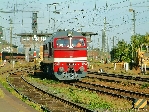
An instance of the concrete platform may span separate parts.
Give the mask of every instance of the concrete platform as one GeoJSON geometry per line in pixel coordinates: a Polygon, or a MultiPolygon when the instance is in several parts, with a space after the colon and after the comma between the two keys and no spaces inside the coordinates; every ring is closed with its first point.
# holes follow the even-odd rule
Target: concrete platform
{"type": "Polygon", "coordinates": [[[4,97],[2,98],[0,98],[0,112],[39,112],[36,110],[32,107],[28,105],[19,99],[14,96],[8,91],[0,84],[0,88],[3,92],[4,93],[4,97]]]}

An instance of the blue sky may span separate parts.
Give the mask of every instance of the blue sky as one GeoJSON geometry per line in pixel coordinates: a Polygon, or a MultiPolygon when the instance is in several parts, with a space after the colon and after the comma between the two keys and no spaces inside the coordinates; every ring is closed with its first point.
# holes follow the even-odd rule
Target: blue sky
{"type": "MultiPolygon", "coordinates": [[[[149,0],[33,0],[35,1],[29,0],[0,0],[0,25],[4,27],[5,28],[6,40],[9,41],[9,37],[10,37],[8,28],[10,27],[8,19],[9,21],[10,17],[13,21],[13,34],[18,33],[32,32],[31,28],[32,16],[32,12],[29,11],[38,11],[38,32],[45,31],[52,33],[54,30],[61,29],[73,29],[77,30],[82,28],[82,31],[86,31],[98,33],[98,35],[92,37],[94,47],[98,47],[98,43],[101,48],[101,37],[102,33],[101,31],[104,27],[104,19],[106,16],[106,22],[109,24],[106,24],[106,35],[108,39],[108,43],[111,48],[112,44],[112,37],[115,36],[120,40],[123,39],[129,43],[130,43],[130,37],[133,33],[133,23],[131,19],[133,18],[133,13],[128,11],[130,8],[134,10],[135,10],[136,24],[135,30],[137,34],[146,34],[146,32],[149,32],[149,0]],[[58,3],[60,4],[56,6],[56,10],[60,12],[60,14],[56,14],[52,12],[55,10],[55,5],[48,5],[46,4],[51,4],[54,3],[58,3]],[[6,11],[14,11],[14,4],[15,6],[15,13],[3,13],[6,11]],[[54,28],[54,20],[55,22],[55,29],[54,28]],[[49,20],[50,18],[50,22],[49,24],[49,20]],[[98,41],[99,38],[99,43],[98,41]]],[[[115,42],[117,41],[116,39],[115,42]]]]}

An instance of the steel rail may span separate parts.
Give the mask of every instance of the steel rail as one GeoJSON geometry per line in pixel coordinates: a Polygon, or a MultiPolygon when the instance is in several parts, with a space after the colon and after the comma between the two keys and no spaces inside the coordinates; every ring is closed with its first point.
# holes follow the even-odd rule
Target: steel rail
{"type": "Polygon", "coordinates": [[[149,100],[148,102],[149,96],[149,94],[142,93],[128,90],[120,89],[121,88],[116,88],[108,86],[101,85],[97,84],[93,84],[89,82],[77,81],[79,82],[70,83],[66,83],[74,86],[75,86],[79,88],[87,89],[91,91],[94,91],[98,93],[98,92],[104,94],[110,95],[115,97],[122,98],[126,99],[133,102],[134,100],[142,98],[146,98],[147,100],[147,105],[149,105],[149,100]]]}
{"type": "MultiPolygon", "coordinates": [[[[68,105],[79,110],[83,112],[92,112],[92,110],[86,108],[70,101],[64,99],[52,94],[47,92],[43,90],[38,87],[37,87],[26,80],[25,79],[22,75],[21,77],[24,82],[25,80],[25,84],[26,83],[33,87],[44,94],[46,94],[55,99],[59,101],[65,103],[63,104],[68,105]]],[[[23,98],[29,99],[28,100],[41,105],[41,109],[45,111],[46,110],[48,112],[50,112],[50,109],[44,105],[41,104],[37,102],[28,96],[22,93],[20,93],[22,92],[18,90],[20,89],[18,89],[9,82],[9,79],[10,75],[13,75],[17,73],[10,73],[7,77],[6,79],[9,85],[18,93],[23,96],[23,98]]],[[[20,72],[28,72],[26,69],[24,70],[20,72]]]]}

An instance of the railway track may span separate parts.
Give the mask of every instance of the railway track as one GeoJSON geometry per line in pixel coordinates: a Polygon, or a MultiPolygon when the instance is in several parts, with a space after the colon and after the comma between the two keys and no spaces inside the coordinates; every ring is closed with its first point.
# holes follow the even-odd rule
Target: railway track
{"type": "MultiPolygon", "coordinates": [[[[132,101],[133,104],[136,99],[146,99],[147,101],[147,105],[149,105],[149,95],[148,93],[144,93],[131,90],[128,90],[116,87],[107,86],[98,84],[94,84],[90,82],[87,82],[79,81],[74,83],[65,83],[67,84],[75,86],[79,88],[83,88],[93,91],[97,91],[95,92],[100,93],[110,95],[115,97],[127,99],[127,100],[132,101]]],[[[147,78],[138,79],[138,80],[137,79],[137,76],[136,78],[131,76],[121,75],[120,76],[113,74],[109,74],[103,73],[91,72],[95,74],[96,75],[92,76],[89,75],[86,77],[91,78],[95,78],[106,81],[111,82],[117,82],[119,83],[130,80],[130,84],[131,82],[134,86],[136,81],[137,80],[138,81],[141,83],[139,84],[146,82],[147,82],[147,78]],[[132,83],[132,79],[134,79],[133,81],[132,83]],[[110,79],[108,78],[113,77],[110,79]]]]}
{"type": "Polygon", "coordinates": [[[78,82],[72,83],[70,83],[70,84],[78,87],[87,89],[98,92],[111,95],[114,96],[116,96],[120,98],[126,98],[130,100],[133,100],[137,98],[145,98],[149,99],[149,94],[142,93],[128,90],[125,90],[120,88],[116,88],[108,86],[101,85],[97,84],[93,84],[89,82],[79,81],[78,82]]]}
{"type": "MultiPolygon", "coordinates": [[[[68,83],[71,85],[75,86],[79,88],[82,88],[87,89],[91,91],[97,91],[95,92],[100,93],[110,95],[115,97],[122,98],[132,101],[133,104],[136,99],[146,99],[147,101],[147,109],[149,109],[149,93],[147,91],[139,92],[135,90],[134,92],[133,88],[127,90],[125,87],[125,89],[117,86],[118,87],[113,87],[109,85],[109,86],[105,84],[96,84],[95,80],[80,80],[80,81],[73,83],[68,83]]],[[[124,83],[126,82],[132,84],[135,88],[135,85],[140,85],[140,87],[144,84],[148,84],[149,82],[149,78],[146,76],[134,76],[126,75],[112,74],[104,73],[92,72],[88,71],[88,75],[86,77],[90,79],[97,79],[101,81],[108,82],[113,82],[117,84],[118,83],[124,83]]]]}
{"type": "MultiPolygon", "coordinates": [[[[26,81],[22,75],[22,73],[30,73],[32,74],[33,70],[32,72],[31,68],[27,69],[28,68],[23,68],[25,69],[20,69],[5,71],[10,73],[10,75],[7,79],[7,80],[12,87],[19,93],[21,94],[26,98],[36,103],[40,104],[42,109],[48,111],[52,110],[53,105],[51,108],[50,109],[50,104],[51,103],[53,104],[53,103],[57,102],[59,103],[55,105],[60,105],[59,101],[63,103],[64,101],[63,108],[65,112],[68,109],[68,112],[69,112],[71,108],[71,111],[73,106],[74,111],[92,111],[90,110],[85,110],[87,109],[80,106],[78,110],[78,105],[68,101],[60,98],[51,94],[46,92],[26,81]],[[52,95],[52,99],[54,96],[53,102],[51,102],[50,95],[52,95]],[[65,111],[65,107],[67,107],[67,108],[65,111]],[[49,103],[49,99],[50,101],[50,103],[49,103]],[[32,86],[34,87],[29,87],[32,86]],[[56,99],[58,100],[54,100],[55,99],[56,99]],[[20,72],[21,70],[21,74],[20,72]],[[12,80],[13,79],[15,80],[12,80]]],[[[124,89],[107,86],[102,85],[98,84],[94,84],[90,82],[87,82],[80,81],[73,83],[69,83],[69,84],[80,88],[84,88],[92,91],[96,91],[97,93],[101,93],[109,95],[120,98],[124,98],[132,101],[132,102],[136,99],[142,98],[148,100],[149,98],[149,94],[142,93],[124,89]]],[[[130,80],[127,78],[123,78],[122,74],[121,77],[115,75],[115,76],[110,74],[108,75],[105,73],[103,74],[95,72],[94,73],[95,76],[88,76],[88,77],[93,78],[97,78],[96,76],[101,76],[99,80],[104,79],[106,82],[106,78],[105,78],[106,76],[108,81],[109,79],[107,78],[111,77],[119,79],[118,80],[122,79],[123,80],[130,80]]],[[[112,82],[116,81],[113,79],[109,82],[114,81],[112,82]]],[[[61,105],[60,110],[62,110],[62,106],[61,105]]],[[[148,103],[149,105],[149,102],[147,102],[148,103]]],[[[5,73],[4,71],[3,73],[5,73]]],[[[131,79],[132,81],[132,78],[131,79]]],[[[147,81],[147,78],[146,79],[147,81]]]]}
{"type": "Polygon", "coordinates": [[[34,102],[35,103],[40,104],[42,109],[47,112],[51,112],[49,111],[56,112],[77,112],[75,111],[82,112],[92,112],[92,111],[77,104],[61,98],[45,91],[37,87],[26,80],[25,81],[24,74],[21,73],[27,73],[31,70],[24,69],[20,71],[18,70],[13,71],[9,71],[10,73],[11,74],[7,76],[7,81],[9,84],[9,85],[13,87],[15,91],[22,95],[24,98],[34,102]]]}
{"type": "MultiPolygon", "coordinates": [[[[149,94],[142,93],[128,90],[125,90],[120,88],[116,88],[108,86],[101,85],[97,84],[93,84],[89,82],[88,82],[79,81],[74,83],[69,83],[70,85],[83,89],[87,89],[91,91],[95,91],[97,93],[109,95],[113,97],[121,98],[126,99],[132,102],[132,108],[129,109],[130,112],[131,112],[131,109],[133,112],[135,108],[136,110],[134,111],[139,111],[144,112],[149,110],[149,94]],[[142,107],[136,108],[138,105],[136,106],[137,103],[135,101],[139,99],[145,99],[147,102],[143,108],[142,107]]],[[[125,109],[125,108],[126,107],[122,108],[125,109]]]]}
{"type": "Polygon", "coordinates": [[[85,77],[94,79],[95,78],[101,81],[112,82],[120,83],[124,82],[128,82],[133,85],[139,84],[140,85],[144,84],[145,83],[149,83],[149,78],[144,76],[145,77],[141,76],[133,76],[127,75],[113,74],[104,73],[92,72],[88,71],[88,75],[85,77]]]}

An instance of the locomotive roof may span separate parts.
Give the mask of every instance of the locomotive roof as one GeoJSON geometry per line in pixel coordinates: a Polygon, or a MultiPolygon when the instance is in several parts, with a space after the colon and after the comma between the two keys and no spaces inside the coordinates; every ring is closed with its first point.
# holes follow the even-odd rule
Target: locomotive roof
{"type": "Polygon", "coordinates": [[[67,34],[71,32],[72,34],[72,36],[84,36],[80,33],[82,32],[79,32],[71,30],[66,30],[68,31],[61,31],[55,32],[51,35],[53,36],[50,36],[47,40],[46,39],[44,43],[48,43],[48,42],[53,40],[54,38],[59,37],[67,37],[69,35],[67,34]]]}
{"type": "Polygon", "coordinates": [[[74,30],[70,30],[66,31],[60,31],[53,33],[53,37],[68,36],[68,33],[71,32],[72,32],[72,35],[75,36],[84,36],[80,33],[82,32],[72,31],[74,30]]]}

